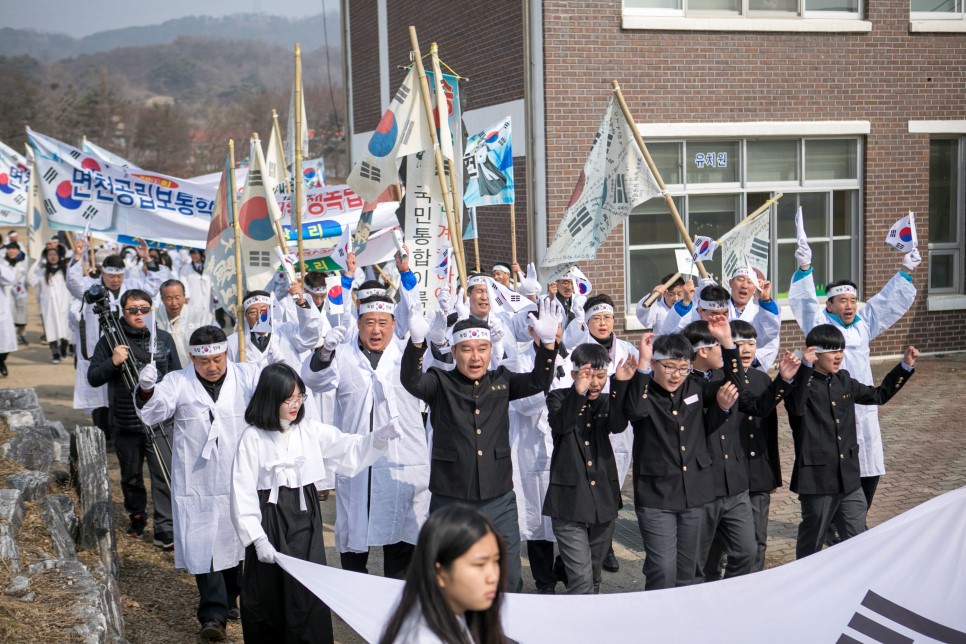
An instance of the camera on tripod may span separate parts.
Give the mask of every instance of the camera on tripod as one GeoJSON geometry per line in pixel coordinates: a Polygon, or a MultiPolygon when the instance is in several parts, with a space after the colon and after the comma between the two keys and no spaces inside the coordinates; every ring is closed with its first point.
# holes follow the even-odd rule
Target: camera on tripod
{"type": "Polygon", "coordinates": [[[98,316],[110,309],[109,297],[107,289],[100,285],[96,284],[88,289],[83,295],[84,302],[93,305],[93,312],[98,316]]]}

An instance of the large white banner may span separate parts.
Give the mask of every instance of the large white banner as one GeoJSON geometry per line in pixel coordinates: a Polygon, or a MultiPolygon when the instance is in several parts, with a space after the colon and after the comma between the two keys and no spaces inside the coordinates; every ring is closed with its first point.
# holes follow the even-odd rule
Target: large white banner
{"type": "Polygon", "coordinates": [[[28,204],[30,179],[30,165],[25,157],[6,145],[0,142],[0,224],[7,226],[20,226],[25,224],[28,204]]]}
{"type": "MultiPolygon", "coordinates": [[[[433,270],[440,247],[451,245],[448,225],[436,171],[434,156],[427,152],[421,155],[413,155],[408,158],[406,191],[405,234],[410,255],[409,262],[410,268],[417,278],[416,293],[425,311],[435,311],[438,305],[437,299],[440,289],[448,286],[447,280],[436,275],[433,270]]],[[[378,228],[374,220],[373,229],[378,228]]]]}
{"type": "MultiPolygon", "coordinates": [[[[754,574],[718,582],[659,591],[580,596],[507,594],[503,612],[503,628],[509,637],[523,643],[707,642],[753,644],[806,644],[846,642],[966,643],[966,487],[929,501],[861,535],[802,560],[754,574]]],[[[280,554],[276,557],[280,566],[324,601],[369,642],[377,641],[400,595],[403,582],[309,563],[280,554]]]]}
{"type": "Polygon", "coordinates": [[[722,280],[727,281],[737,267],[746,267],[757,268],[763,275],[767,276],[770,244],[770,213],[766,211],[748,224],[740,224],[726,234],[720,239],[723,255],[723,271],[722,280]]]}

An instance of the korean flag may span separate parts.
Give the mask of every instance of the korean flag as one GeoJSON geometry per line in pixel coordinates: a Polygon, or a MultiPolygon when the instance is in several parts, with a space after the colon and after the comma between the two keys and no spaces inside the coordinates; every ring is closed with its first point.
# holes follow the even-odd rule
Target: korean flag
{"type": "Polygon", "coordinates": [[[914,213],[910,211],[908,215],[897,221],[890,229],[885,240],[886,244],[893,246],[897,250],[904,253],[910,251],[918,246],[918,239],[914,217],[914,213]]]}

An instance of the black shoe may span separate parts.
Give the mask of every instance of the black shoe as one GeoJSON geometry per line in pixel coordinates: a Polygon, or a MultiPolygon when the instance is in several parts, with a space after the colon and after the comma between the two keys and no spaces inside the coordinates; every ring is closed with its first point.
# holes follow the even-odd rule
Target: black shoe
{"type": "Polygon", "coordinates": [[[203,623],[199,634],[201,638],[207,641],[223,641],[226,637],[225,626],[219,622],[213,620],[203,623]]]}
{"type": "Polygon", "coordinates": [[[545,587],[537,589],[537,594],[546,595],[555,595],[555,587],[545,587]]]}
{"type": "Polygon", "coordinates": [[[21,345],[25,346],[29,344],[24,335],[19,335],[18,338],[18,343],[21,345]]]}
{"type": "Polygon", "coordinates": [[[227,614],[228,619],[231,620],[236,621],[240,619],[240,612],[239,608],[233,607],[228,609],[227,614]]]}
{"type": "Polygon", "coordinates": [[[163,532],[156,532],[153,540],[153,544],[158,547],[165,550],[173,549],[174,545],[173,536],[171,533],[163,532]]]}
{"type": "Polygon", "coordinates": [[[130,516],[131,520],[131,524],[127,531],[127,536],[134,538],[141,538],[144,533],[146,525],[146,521],[143,514],[134,514],[130,516]]]}
{"type": "Polygon", "coordinates": [[[619,563],[612,549],[610,549],[604,559],[602,563],[602,568],[606,571],[613,573],[619,572],[619,563]]]}
{"type": "Polygon", "coordinates": [[[4,362],[4,364],[0,364],[0,376],[7,377],[8,375],[8,370],[5,364],[4,362]]]}

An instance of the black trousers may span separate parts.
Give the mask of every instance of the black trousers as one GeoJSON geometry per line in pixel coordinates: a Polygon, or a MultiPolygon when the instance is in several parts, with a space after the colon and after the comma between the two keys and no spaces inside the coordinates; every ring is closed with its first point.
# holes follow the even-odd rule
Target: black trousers
{"type": "MultiPolygon", "coordinates": [[[[115,434],[115,449],[121,472],[121,485],[125,509],[130,515],[146,513],[147,498],[143,474],[144,463],[147,459],[151,483],[154,529],[155,535],[161,532],[173,535],[170,489],[165,479],[155,451],[154,443],[146,434],[119,433],[115,434]]],[[[156,443],[165,465],[165,469],[170,473],[171,461],[169,430],[155,432],[156,443]]]]}
{"type": "MultiPolygon", "coordinates": [[[[384,564],[384,576],[388,578],[405,579],[406,573],[415,548],[415,545],[403,541],[383,546],[384,564]]],[[[369,557],[369,551],[363,553],[353,552],[340,553],[340,560],[342,569],[367,574],[369,573],[367,566],[369,557]]]]}
{"type": "Polygon", "coordinates": [[[241,565],[225,570],[195,575],[196,583],[200,596],[197,614],[200,625],[212,621],[217,621],[224,626],[227,622],[227,611],[231,608],[237,607],[237,602],[240,592],[240,579],[241,565]]]}
{"type": "Polygon", "coordinates": [[[49,342],[49,346],[53,358],[60,359],[68,354],[68,339],[62,339],[59,341],[53,341],[49,342]]]}
{"type": "Polygon", "coordinates": [[[554,560],[554,542],[547,540],[528,540],[526,543],[528,556],[531,572],[538,590],[551,590],[555,588],[557,580],[553,570],[554,560]]]}
{"type": "Polygon", "coordinates": [[[863,477],[860,478],[861,486],[867,502],[867,507],[871,508],[872,503],[880,477],[879,475],[863,477]]]}

